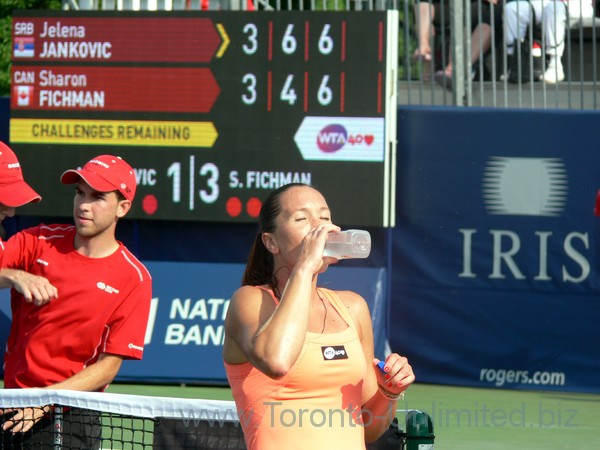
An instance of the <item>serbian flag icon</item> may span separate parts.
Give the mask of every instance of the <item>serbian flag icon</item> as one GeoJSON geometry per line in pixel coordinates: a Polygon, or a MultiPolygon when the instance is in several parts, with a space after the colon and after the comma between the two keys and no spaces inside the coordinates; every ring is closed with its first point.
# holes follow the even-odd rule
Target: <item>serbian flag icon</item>
{"type": "Polygon", "coordinates": [[[15,37],[14,42],[13,57],[18,58],[30,58],[35,56],[34,43],[34,37],[15,37]]]}
{"type": "Polygon", "coordinates": [[[20,85],[14,87],[14,94],[16,101],[12,104],[16,103],[16,105],[22,107],[26,107],[30,106],[33,99],[33,94],[34,88],[31,86],[20,85]]]}

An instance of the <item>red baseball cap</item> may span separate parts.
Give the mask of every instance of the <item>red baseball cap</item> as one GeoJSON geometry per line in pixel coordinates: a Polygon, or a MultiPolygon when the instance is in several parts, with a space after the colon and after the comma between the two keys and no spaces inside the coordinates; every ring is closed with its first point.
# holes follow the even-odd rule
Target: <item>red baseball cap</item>
{"type": "Polygon", "coordinates": [[[92,189],[101,192],[119,191],[127,200],[132,201],[135,195],[136,187],[136,179],[135,174],[131,166],[120,157],[111,155],[101,155],[92,159],[88,162],[80,169],[73,169],[65,171],[61,177],[62,184],[74,184],[78,182],[81,177],[92,189]]]}
{"type": "Polygon", "coordinates": [[[30,187],[24,180],[20,164],[14,152],[5,144],[0,141],[0,203],[9,207],[18,207],[30,203],[36,203],[41,200],[41,196],[30,187]]]}

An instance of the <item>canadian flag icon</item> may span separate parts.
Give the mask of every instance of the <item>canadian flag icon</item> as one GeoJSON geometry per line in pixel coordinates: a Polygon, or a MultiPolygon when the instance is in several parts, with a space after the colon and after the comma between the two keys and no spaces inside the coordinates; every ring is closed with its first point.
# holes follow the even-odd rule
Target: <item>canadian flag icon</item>
{"type": "Polygon", "coordinates": [[[30,106],[33,96],[33,86],[26,86],[20,85],[22,86],[16,86],[16,91],[15,93],[17,101],[17,106],[21,106],[25,107],[30,106]]]}

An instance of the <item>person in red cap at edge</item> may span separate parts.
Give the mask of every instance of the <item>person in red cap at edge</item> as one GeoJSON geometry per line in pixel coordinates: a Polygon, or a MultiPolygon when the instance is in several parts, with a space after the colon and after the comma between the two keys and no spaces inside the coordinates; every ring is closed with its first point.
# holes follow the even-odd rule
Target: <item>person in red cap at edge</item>
{"type": "MultiPolygon", "coordinates": [[[[121,158],[109,154],[94,157],[79,170],[68,170],[61,175],[62,184],[75,184],[73,216],[75,224],[41,225],[18,232],[5,243],[3,267],[0,273],[0,287],[11,287],[12,322],[4,360],[4,388],[36,388],[102,391],[113,381],[124,359],[141,359],[150,307],[152,288],[151,276],[145,266],[114,236],[118,220],[129,212],[136,190],[136,179],[133,169],[121,158]],[[34,284],[47,279],[46,294],[33,289],[31,301],[22,294],[31,277],[34,284]]],[[[0,422],[4,448],[54,448],[53,421],[55,410],[49,406],[37,408],[5,410],[0,422]]],[[[100,445],[101,428],[99,412],[76,408],[64,408],[62,426],[62,448],[98,449],[100,445]]]]}
{"type": "MultiPolygon", "coordinates": [[[[14,152],[4,143],[0,141],[0,223],[6,218],[14,216],[16,208],[31,203],[38,203],[42,197],[25,182],[20,164],[14,152]]],[[[2,260],[4,244],[0,238],[0,263],[2,260]]]]}

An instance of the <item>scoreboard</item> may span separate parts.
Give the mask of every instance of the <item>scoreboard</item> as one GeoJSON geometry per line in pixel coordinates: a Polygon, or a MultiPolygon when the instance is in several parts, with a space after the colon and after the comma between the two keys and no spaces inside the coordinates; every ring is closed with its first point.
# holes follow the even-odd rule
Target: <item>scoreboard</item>
{"type": "Polygon", "coordinates": [[[19,11],[13,15],[12,79],[10,141],[22,164],[26,179],[44,197],[41,203],[24,207],[20,214],[71,216],[70,188],[60,184],[60,174],[100,154],[122,155],[134,168],[139,185],[130,217],[145,219],[240,222],[255,222],[262,202],[270,191],[289,182],[309,183],[323,192],[332,210],[334,222],[341,225],[393,226],[395,213],[396,85],[398,12],[105,12],[19,11]]]}

